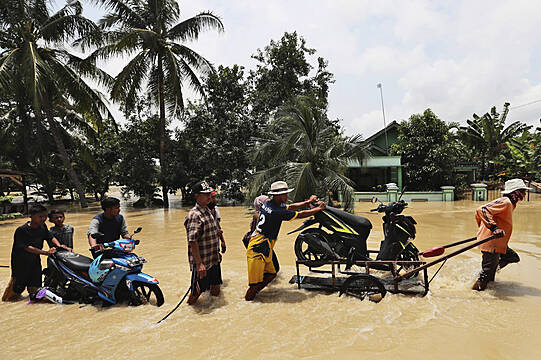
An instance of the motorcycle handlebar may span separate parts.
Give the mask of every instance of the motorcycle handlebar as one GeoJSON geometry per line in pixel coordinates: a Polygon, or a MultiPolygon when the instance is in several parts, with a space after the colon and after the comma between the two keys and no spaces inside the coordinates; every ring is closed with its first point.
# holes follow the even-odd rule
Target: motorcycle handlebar
{"type": "Polygon", "coordinates": [[[400,202],[392,202],[386,205],[382,203],[377,208],[369,210],[372,212],[386,212],[389,210],[394,210],[396,206],[397,213],[400,213],[403,209],[407,207],[408,203],[407,203],[403,201],[398,201],[400,202]]]}

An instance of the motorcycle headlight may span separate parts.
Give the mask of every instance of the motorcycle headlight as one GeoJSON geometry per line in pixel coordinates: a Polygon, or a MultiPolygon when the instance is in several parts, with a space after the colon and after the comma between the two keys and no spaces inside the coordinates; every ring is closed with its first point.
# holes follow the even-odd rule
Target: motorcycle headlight
{"type": "Polygon", "coordinates": [[[125,252],[129,252],[133,251],[134,247],[134,246],[132,242],[128,242],[126,243],[122,243],[120,244],[123,249],[125,252]]]}

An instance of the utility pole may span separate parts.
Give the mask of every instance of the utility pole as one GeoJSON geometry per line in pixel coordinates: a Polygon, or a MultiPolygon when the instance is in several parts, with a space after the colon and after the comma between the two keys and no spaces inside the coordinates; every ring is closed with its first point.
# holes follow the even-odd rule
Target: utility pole
{"type": "Polygon", "coordinates": [[[382,109],[383,118],[384,126],[385,141],[386,147],[386,154],[389,155],[389,147],[386,129],[386,123],[383,98],[382,88],[382,84],[378,82],[377,86],[380,90],[381,99],[382,109]]]}

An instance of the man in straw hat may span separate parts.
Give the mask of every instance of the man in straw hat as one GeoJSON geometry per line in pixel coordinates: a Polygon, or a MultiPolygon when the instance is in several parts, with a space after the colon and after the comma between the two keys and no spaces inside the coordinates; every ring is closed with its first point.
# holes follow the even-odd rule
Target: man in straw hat
{"type": "Polygon", "coordinates": [[[245,299],[249,301],[253,300],[258,292],[260,291],[276,277],[276,270],[272,260],[273,256],[273,248],[279,232],[282,220],[290,221],[297,218],[304,218],[309,217],[325,208],[325,203],[318,200],[317,196],[313,195],[306,201],[287,205],[288,193],[294,190],[293,188],[289,189],[287,183],[283,181],[277,181],[272,184],[269,193],[273,199],[264,202],[259,211],[259,216],[256,227],[250,238],[247,251],[249,287],[245,295],[245,299]],[[310,210],[294,211],[304,207],[314,202],[318,205],[310,210]]]}
{"type": "Polygon", "coordinates": [[[515,263],[520,261],[518,254],[507,246],[512,232],[512,213],[519,201],[523,200],[527,190],[529,190],[522,179],[514,179],[506,181],[504,191],[502,191],[502,197],[479,207],[476,211],[476,220],[479,227],[478,230],[477,239],[480,240],[496,234],[503,234],[503,236],[492,240],[480,245],[479,247],[482,253],[482,270],[478,279],[472,287],[473,290],[481,291],[485,290],[489,282],[494,280],[497,269],[502,268],[510,263],[515,263]]]}

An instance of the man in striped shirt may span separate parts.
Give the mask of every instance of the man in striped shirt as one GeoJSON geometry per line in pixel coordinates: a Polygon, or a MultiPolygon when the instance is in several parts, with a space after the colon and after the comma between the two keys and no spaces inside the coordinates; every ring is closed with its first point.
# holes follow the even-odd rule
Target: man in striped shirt
{"type": "Polygon", "coordinates": [[[512,179],[505,182],[505,188],[502,192],[503,197],[497,199],[490,203],[480,206],[476,211],[476,220],[479,227],[478,230],[477,239],[481,240],[494,235],[502,234],[504,235],[482,244],[479,247],[482,252],[482,270],[478,279],[472,287],[473,290],[481,291],[485,290],[490,281],[494,281],[498,265],[500,269],[510,263],[515,263],[520,261],[518,254],[507,246],[512,232],[512,213],[515,208],[517,203],[523,199],[528,189],[522,179],[512,179]]]}

